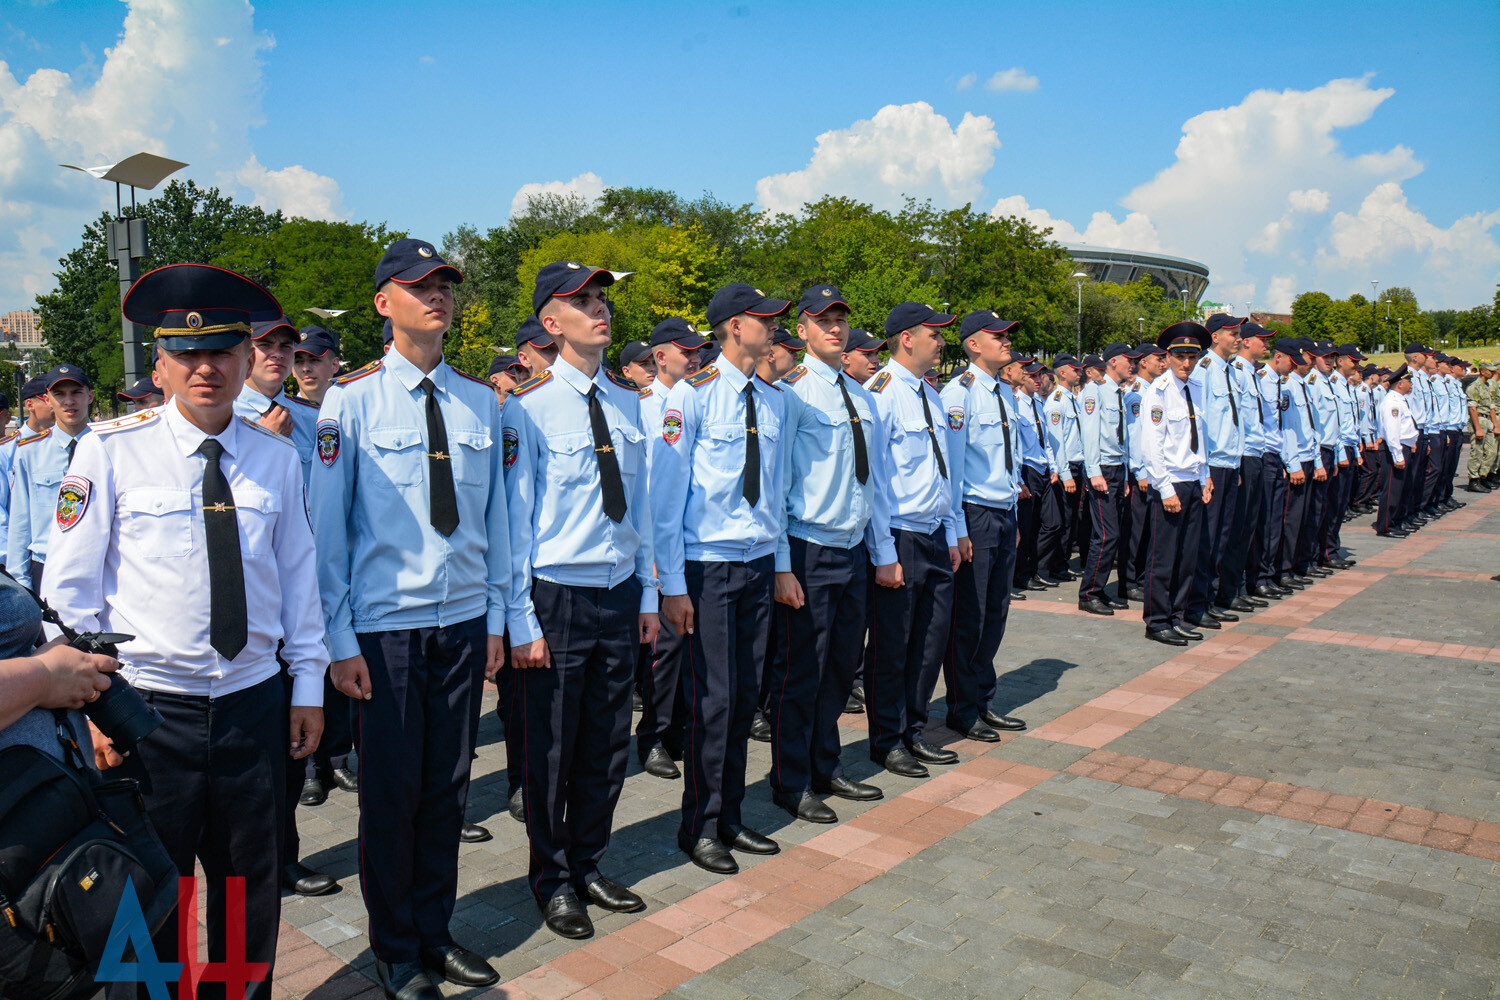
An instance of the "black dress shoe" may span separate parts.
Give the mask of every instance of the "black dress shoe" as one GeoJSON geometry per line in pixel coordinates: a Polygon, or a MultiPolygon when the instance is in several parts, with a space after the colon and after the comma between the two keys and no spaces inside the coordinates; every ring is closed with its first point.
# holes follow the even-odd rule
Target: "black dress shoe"
{"type": "Polygon", "coordinates": [[[829,794],[853,801],[867,801],[881,799],[884,793],[879,787],[851,779],[843,774],[832,779],[825,785],[814,780],[812,787],[814,791],[824,794],[829,794]]]}
{"type": "Polygon", "coordinates": [[[518,822],[525,823],[523,789],[517,788],[510,796],[508,802],[508,811],[512,818],[518,822]]]}
{"type": "Polygon", "coordinates": [[[695,842],[689,841],[685,834],[679,830],[678,835],[679,846],[697,866],[715,874],[732,875],[739,871],[738,865],[731,855],[728,847],[719,841],[711,838],[700,838],[695,842]]]}
{"type": "Polygon", "coordinates": [[[1187,628],[1196,629],[1221,630],[1222,626],[1216,619],[1207,616],[1199,621],[1192,621],[1190,620],[1185,623],[1187,628]]]}
{"type": "Polygon", "coordinates": [[[1030,582],[1033,584],[1040,584],[1047,589],[1051,589],[1060,586],[1059,582],[1047,578],[1040,575],[1034,575],[1030,582]]]}
{"type": "Polygon", "coordinates": [[[311,807],[323,804],[327,798],[327,790],[317,778],[310,778],[305,781],[297,804],[311,807]]]}
{"type": "Polygon", "coordinates": [[[585,886],[585,893],[590,901],[602,908],[617,912],[638,912],[647,908],[644,900],[630,889],[602,875],[585,886]]]}
{"type": "Polygon", "coordinates": [[[386,997],[390,1000],[442,1000],[442,996],[419,961],[392,963],[386,963],[377,959],[375,963],[378,981],[386,997]]]}
{"type": "Polygon", "coordinates": [[[1205,638],[1204,634],[1190,627],[1174,625],[1170,627],[1174,633],[1180,637],[1189,640],[1199,641],[1205,638]]]}
{"type": "Polygon", "coordinates": [[[779,853],[781,847],[773,840],[740,824],[721,824],[721,837],[724,845],[734,850],[761,855],[773,855],[779,853]]]}
{"type": "Polygon", "coordinates": [[[1173,646],[1187,646],[1189,641],[1170,628],[1163,629],[1147,629],[1144,636],[1150,640],[1173,646]]]}
{"type": "Polygon", "coordinates": [[[829,824],[837,822],[838,817],[834,811],[820,800],[809,790],[805,790],[799,794],[780,792],[772,792],[772,801],[796,818],[815,823],[829,824]]]}
{"type": "Polygon", "coordinates": [[[1144,602],[1146,596],[1143,588],[1131,588],[1125,591],[1125,596],[1128,601],[1144,602]]]}
{"type": "Polygon", "coordinates": [[[1013,589],[1032,591],[1044,591],[1050,588],[1037,576],[1025,581],[1021,584],[1016,585],[1013,589]]]}
{"type": "Polygon", "coordinates": [[[1399,528],[1394,528],[1384,532],[1376,531],[1377,536],[1391,538],[1404,538],[1409,537],[1409,532],[1399,528]]]}
{"type": "Polygon", "coordinates": [[[1303,587],[1311,586],[1315,581],[1312,577],[1304,575],[1294,575],[1288,578],[1290,583],[1300,585],[1303,587]]]}
{"type": "Polygon", "coordinates": [[[632,691],[632,712],[642,712],[644,707],[644,701],[639,691],[632,691]]]}
{"type": "Polygon", "coordinates": [[[1332,576],[1332,571],[1315,565],[1307,568],[1306,575],[1318,578],[1326,578],[1332,576]]]}
{"type": "Polygon", "coordinates": [[[760,742],[771,742],[771,732],[769,723],[763,714],[757,713],[752,722],[749,733],[750,738],[760,742]]]}
{"type": "Polygon", "coordinates": [[[1232,622],[1239,621],[1238,615],[1211,607],[1206,610],[1206,616],[1210,619],[1220,622],[1232,622]]]}
{"type": "Polygon", "coordinates": [[[1111,608],[1117,610],[1127,609],[1129,606],[1128,601],[1118,597],[1106,597],[1103,602],[1111,608]]]}
{"type": "Polygon", "coordinates": [[[1227,610],[1234,612],[1247,613],[1253,613],[1259,605],[1242,596],[1237,596],[1227,605],[1227,610]]]}
{"type": "Polygon", "coordinates": [[[442,947],[422,948],[420,954],[423,966],[453,985],[468,987],[481,987],[490,985],[498,981],[498,974],[481,956],[460,946],[450,945],[442,947]]]}
{"type": "Polygon", "coordinates": [[[965,738],[985,742],[999,742],[1000,737],[998,732],[983,722],[977,721],[967,729],[960,732],[965,738]]]}
{"type": "Polygon", "coordinates": [[[866,692],[862,685],[857,684],[852,687],[850,695],[851,699],[856,700],[862,705],[866,702],[866,692]]]}
{"type": "Polygon", "coordinates": [[[644,770],[651,775],[665,779],[675,779],[681,776],[680,771],[665,749],[658,745],[640,758],[644,770]]]}
{"type": "Polygon", "coordinates": [[[851,695],[846,701],[843,711],[846,714],[861,714],[865,711],[863,702],[851,695]]]}
{"type": "Polygon", "coordinates": [[[1351,563],[1340,557],[1335,557],[1321,564],[1325,568],[1335,570],[1341,570],[1349,568],[1351,563]]]}
{"type": "Polygon", "coordinates": [[[348,767],[334,768],[332,772],[333,783],[343,790],[353,792],[358,792],[358,776],[348,767]]]}
{"type": "Polygon", "coordinates": [[[1026,600],[1025,594],[1017,591],[1013,589],[1010,595],[1010,601],[1022,601],[1026,600]]]}
{"type": "Polygon", "coordinates": [[[479,843],[486,842],[492,839],[492,835],[488,829],[465,819],[461,828],[460,838],[463,843],[479,843]]]}
{"type": "Polygon", "coordinates": [[[1268,602],[1271,600],[1278,600],[1284,597],[1286,593],[1280,588],[1272,586],[1258,586],[1247,589],[1247,594],[1254,598],[1268,602]]]}
{"type": "Polygon", "coordinates": [[[924,739],[917,739],[907,746],[912,756],[925,764],[941,764],[945,765],[958,763],[959,757],[957,753],[947,749],[936,747],[924,739]]]}
{"type": "Polygon", "coordinates": [[[1492,492],[1491,488],[1483,484],[1482,482],[1478,483],[1471,481],[1466,488],[1468,492],[1480,494],[1486,494],[1492,492]]]}
{"type": "Polygon", "coordinates": [[[1004,731],[1019,731],[1026,729],[1026,723],[1021,719],[1007,716],[997,712],[990,708],[986,708],[981,711],[981,719],[994,729],[1004,731]]]}
{"type": "Polygon", "coordinates": [[[302,896],[319,896],[333,891],[338,884],[331,876],[317,872],[296,861],[283,865],[281,877],[281,885],[288,890],[302,896]]]}
{"type": "Polygon", "coordinates": [[[1104,602],[1097,599],[1088,599],[1090,600],[1078,602],[1079,609],[1091,614],[1103,616],[1112,616],[1114,613],[1114,609],[1104,602]]]}
{"type": "Polygon", "coordinates": [[[898,746],[890,751],[886,756],[883,761],[879,761],[886,770],[902,776],[914,778],[925,778],[929,776],[928,770],[903,746],[898,746]]]}
{"type": "Polygon", "coordinates": [[[546,926],[555,933],[565,938],[578,939],[590,937],[594,932],[593,925],[584,906],[572,891],[565,890],[549,900],[543,909],[544,921],[546,926]]]}

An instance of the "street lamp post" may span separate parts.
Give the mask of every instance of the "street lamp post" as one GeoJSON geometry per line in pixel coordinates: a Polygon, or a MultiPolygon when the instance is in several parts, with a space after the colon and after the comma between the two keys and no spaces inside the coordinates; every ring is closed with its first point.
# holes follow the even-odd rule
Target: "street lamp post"
{"type": "Polygon", "coordinates": [[[1145,317],[1138,317],[1138,336],[1143,340],[1144,332],[1145,317]]]}
{"type": "Polygon", "coordinates": [[[1077,319],[1075,335],[1075,351],[1077,356],[1082,357],[1081,336],[1081,290],[1083,282],[1090,276],[1086,273],[1080,271],[1075,273],[1071,276],[1077,282],[1077,319]]]}
{"type": "Polygon", "coordinates": [[[1378,300],[1376,290],[1378,287],[1378,280],[1372,280],[1372,322],[1371,343],[1374,344],[1376,337],[1376,328],[1378,300]]]}

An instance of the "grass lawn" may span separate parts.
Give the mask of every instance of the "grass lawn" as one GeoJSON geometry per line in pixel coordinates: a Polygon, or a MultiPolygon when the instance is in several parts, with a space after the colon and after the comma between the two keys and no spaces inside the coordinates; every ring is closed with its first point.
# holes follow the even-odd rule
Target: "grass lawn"
{"type": "MultiPolygon", "coordinates": [[[[1427,345],[1445,353],[1471,361],[1482,358],[1493,361],[1500,361],[1500,345],[1491,345],[1475,347],[1463,347],[1456,349],[1447,348],[1437,345],[1427,345]]],[[[1394,368],[1405,361],[1404,355],[1399,353],[1384,353],[1370,356],[1372,362],[1378,365],[1394,368]]]]}

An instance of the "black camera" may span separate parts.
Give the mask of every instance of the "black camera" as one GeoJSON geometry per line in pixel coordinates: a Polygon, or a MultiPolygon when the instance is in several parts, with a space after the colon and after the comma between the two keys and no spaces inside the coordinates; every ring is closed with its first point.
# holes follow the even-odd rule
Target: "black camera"
{"type": "MultiPolygon", "coordinates": [[[[122,754],[130,752],[143,739],[164,722],[161,716],[119,673],[110,674],[110,686],[99,694],[95,700],[84,705],[83,710],[93,724],[122,754]]],[[[118,658],[117,645],[135,638],[128,634],[99,632],[79,633],[64,624],[54,610],[38,599],[42,607],[43,618],[57,627],[72,647],[86,653],[118,658]]]]}

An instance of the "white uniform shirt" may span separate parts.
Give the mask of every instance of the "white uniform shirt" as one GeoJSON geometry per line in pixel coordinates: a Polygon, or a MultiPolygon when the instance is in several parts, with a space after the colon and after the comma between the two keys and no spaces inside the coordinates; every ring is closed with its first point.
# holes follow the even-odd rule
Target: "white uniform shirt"
{"type": "Polygon", "coordinates": [[[1150,486],[1162,495],[1175,494],[1174,484],[1181,482],[1206,483],[1209,478],[1205,436],[1200,427],[1197,437],[1197,449],[1192,448],[1192,422],[1201,417],[1200,400],[1194,399],[1194,417],[1190,418],[1186,393],[1194,390],[1170,370],[1155,380],[1141,397],[1142,416],[1137,425],[1142,434],[1141,448],[1146,478],[1150,486]]]}
{"type": "Polygon", "coordinates": [[[1418,430],[1409,407],[1408,396],[1397,391],[1389,391],[1380,402],[1380,420],[1381,436],[1389,449],[1393,460],[1404,459],[1404,450],[1414,447],[1418,438],[1418,430]]]}

